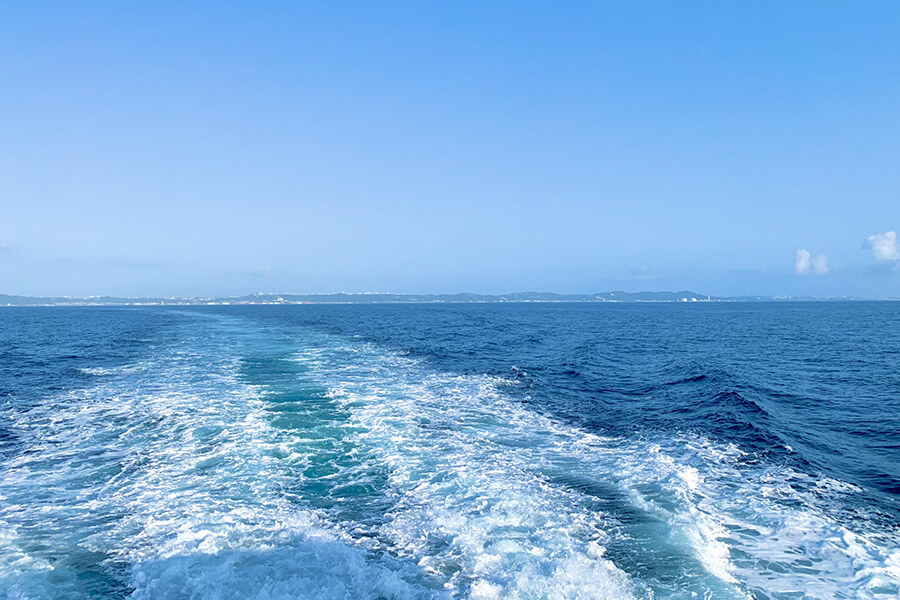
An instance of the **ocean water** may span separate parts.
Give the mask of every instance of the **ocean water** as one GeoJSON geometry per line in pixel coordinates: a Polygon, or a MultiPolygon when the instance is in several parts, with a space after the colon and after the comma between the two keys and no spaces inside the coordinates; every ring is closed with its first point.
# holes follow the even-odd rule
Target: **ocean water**
{"type": "Polygon", "coordinates": [[[11,308],[0,311],[0,597],[29,599],[524,598],[663,598],[706,599],[897,598],[900,594],[900,304],[896,303],[372,305],[145,308],[11,308]]]}

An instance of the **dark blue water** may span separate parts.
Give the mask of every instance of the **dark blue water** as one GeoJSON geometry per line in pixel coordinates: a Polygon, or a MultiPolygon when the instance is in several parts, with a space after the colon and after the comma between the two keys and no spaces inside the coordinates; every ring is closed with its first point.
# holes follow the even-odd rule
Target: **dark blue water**
{"type": "Polygon", "coordinates": [[[247,597],[485,597],[860,598],[897,596],[900,567],[900,304],[837,303],[368,305],[147,308],[19,308],[0,311],[0,496],[0,589],[12,597],[242,598],[247,597]]]}

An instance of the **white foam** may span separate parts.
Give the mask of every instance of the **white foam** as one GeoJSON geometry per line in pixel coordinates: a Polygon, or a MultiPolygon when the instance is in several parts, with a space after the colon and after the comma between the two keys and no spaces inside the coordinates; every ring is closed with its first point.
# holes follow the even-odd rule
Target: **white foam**
{"type": "Polygon", "coordinates": [[[14,598],[93,597],[80,577],[84,572],[113,574],[110,596],[130,594],[135,598],[428,598],[441,596],[479,598],[748,598],[752,594],[860,598],[896,596],[900,579],[900,554],[895,533],[870,531],[834,520],[820,505],[821,495],[859,493],[853,486],[771,465],[747,465],[741,449],[689,435],[650,439],[597,436],[525,408],[501,390],[514,382],[488,377],[437,373],[418,361],[360,342],[298,331],[296,359],[305,367],[296,384],[327,387],[329,416],[317,416],[318,422],[280,427],[266,389],[241,382],[234,346],[247,329],[209,319],[203,335],[188,336],[133,368],[112,369],[91,388],[62,395],[32,410],[10,413],[28,451],[9,460],[0,474],[0,593],[14,598]],[[316,480],[333,491],[356,485],[360,496],[313,508],[308,468],[322,466],[326,449],[340,458],[325,463],[329,473],[316,480]]]}
{"type": "MultiPolygon", "coordinates": [[[[299,356],[345,405],[361,430],[360,443],[387,468],[397,503],[381,533],[391,539],[393,551],[413,556],[448,579],[450,590],[488,597],[496,592],[503,597],[547,597],[562,589],[562,597],[614,597],[655,592],[672,596],[750,597],[753,592],[777,597],[780,592],[805,593],[810,597],[864,597],[898,591],[896,536],[876,539],[834,521],[790,481],[800,475],[783,466],[745,467],[740,449],[688,435],[653,442],[602,438],[524,409],[498,391],[498,380],[486,377],[459,377],[430,372],[413,360],[371,347],[329,348],[326,342],[320,354],[299,356]],[[613,485],[637,508],[666,526],[666,535],[637,544],[640,530],[616,523],[616,514],[604,514],[593,508],[590,495],[544,477],[564,464],[589,484],[613,485]],[[642,561],[639,553],[654,542],[697,561],[700,571],[672,583],[646,569],[627,575],[622,569],[642,561]],[[612,558],[601,548],[611,543],[619,549],[612,558]]],[[[818,487],[840,485],[818,477],[818,487]]],[[[652,553],[643,560],[658,560],[652,553]]]]}
{"type": "Polygon", "coordinates": [[[118,368],[102,374],[111,376],[93,388],[65,394],[27,412],[13,413],[15,430],[24,438],[29,451],[12,458],[0,473],[0,568],[0,595],[12,598],[92,598],[104,592],[85,583],[84,574],[119,572],[119,590],[106,590],[113,597],[129,592],[132,598],[416,598],[436,595],[413,581],[417,571],[389,558],[373,557],[318,512],[289,501],[282,492],[305,457],[283,452],[282,434],[271,426],[260,390],[236,379],[237,361],[225,350],[234,340],[222,339],[220,344],[176,349],[158,356],[144,369],[118,368]]]}
{"type": "Polygon", "coordinates": [[[115,367],[89,367],[79,368],[78,370],[84,374],[98,376],[110,376],[114,375],[136,373],[145,369],[145,365],[141,364],[131,364],[115,367]]]}

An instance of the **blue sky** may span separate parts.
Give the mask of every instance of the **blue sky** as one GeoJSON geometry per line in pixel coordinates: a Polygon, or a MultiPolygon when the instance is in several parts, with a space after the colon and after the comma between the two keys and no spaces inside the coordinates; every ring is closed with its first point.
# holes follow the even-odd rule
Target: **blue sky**
{"type": "Polygon", "coordinates": [[[175,3],[25,2],[0,4],[0,292],[28,294],[234,294],[255,291],[325,291],[472,292],[692,289],[702,293],[900,296],[900,263],[895,236],[900,220],[900,2],[807,2],[363,3],[175,3]]]}

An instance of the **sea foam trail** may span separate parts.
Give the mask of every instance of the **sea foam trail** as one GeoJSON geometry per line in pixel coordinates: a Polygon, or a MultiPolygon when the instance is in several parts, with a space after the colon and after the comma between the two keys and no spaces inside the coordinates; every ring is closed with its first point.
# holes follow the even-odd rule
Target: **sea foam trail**
{"type": "Polygon", "coordinates": [[[485,376],[448,374],[368,343],[302,330],[262,330],[247,320],[193,315],[138,363],[84,369],[90,383],[25,410],[3,410],[22,445],[0,472],[0,594],[12,598],[614,598],[885,598],[898,594],[900,555],[895,533],[837,523],[822,506],[856,490],[850,485],[751,460],[738,448],[690,435],[615,438],[598,436],[527,408],[505,391],[514,383],[485,376]]]}
{"type": "Polygon", "coordinates": [[[874,598],[898,594],[900,554],[895,533],[851,530],[830,518],[820,507],[829,500],[828,487],[854,494],[852,486],[749,460],[740,449],[686,434],[660,440],[606,438],[587,433],[522,407],[499,390],[508,383],[484,376],[456,376],[431,372],[415,361],[362,343],[341,347],[333,340],[319,340],[320,350],[302,352],[298,357],[347,409],[359,431],[358,442],[387,470],[395,502],[379,532],[396,554],[410,557],[442,577],[454,594],[489,597],[645,597],[874,598]]]}
{"type": "Polygon", "coordinates": [[[5,464],[0,476],[0,596],[23,599],[116,597],[217,599],[268,598],[432,598],[435,593],[412,582],[416,571],[388,558],[374,558],[315,511],[288,501],[282,492],[296,468],[278,453],[280,431],[272,427],[257,388],[239,381],[237,359],[228,349],[245,334],[210,322],[199,339],[188,335],[143,363],[123,369],[96,368],[89,373],[102,377],[95,386],[62,395],[28,411],[7,412],[28,448],[5,464]]]}

